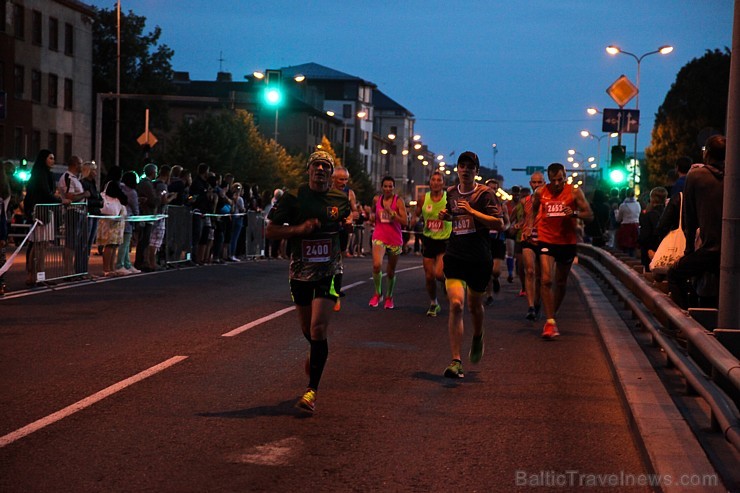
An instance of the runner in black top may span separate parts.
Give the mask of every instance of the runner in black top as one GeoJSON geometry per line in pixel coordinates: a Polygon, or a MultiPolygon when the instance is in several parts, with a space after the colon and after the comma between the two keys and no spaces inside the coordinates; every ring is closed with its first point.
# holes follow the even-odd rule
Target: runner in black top
{"type": "Polygon", "coordinates": [[[296,405],[310,412],[314,411],[317,390],[328,355],[327,333],[329,318],[338,297],[334,282],[336,274],[340,272],[341,253],[339,234],[345,219],[351,212],[348,198],[346,194],[330,188],[330,179],[334,166],[333,157],[324,151],[317,151],[310,155],[307,166],[309,181],[294,191],[286,192],[270,212],[266,235],[270,239],[289,239],[291,295],[296,305],[302,332],[311,345],[307,366],[309,381],[307,389],[296,405]]]}
{"type": "Polygon", "coordinates": [[[478,364],[484,351],[483,334],[483,319],[484,311],[482,299],[491,274],[492,262],[489,235],[490,229],[503,230],[504,223],[501,210],[490,188],[476,183],[475,178],[479,169],[479,160],[475,153],[467,151],[459,155],[457,169],[459,185],[450,187],[447,191],[447,209],[440,212],[440,219],[452,220],[452,232],[443,261],[447,295],[450,303],[449,332],[452,360],[451,364],[445,369],[444,376],[451,378],[462,378],[464,374],[461,361],[461,347],[463,332],[463,309],[466,293],[474,331],[470,354],[470,361],[478,364]]]}

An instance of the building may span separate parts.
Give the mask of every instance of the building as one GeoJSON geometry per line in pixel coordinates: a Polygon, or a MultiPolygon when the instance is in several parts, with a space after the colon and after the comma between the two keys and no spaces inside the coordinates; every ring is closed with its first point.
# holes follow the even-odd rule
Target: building
{"type": "Polygon", "coordinates": [[[40,149],[49,149],[56,155],[58,163],[63,163],[74,153],[86,159],[92,157],[93,110],[92,75],[93,9],[85,4],[75,0],[15,0],[0,2],[0,99],[2,106],[0,113],[0,158],[14,160],[27,159],[32,162],[40,149]]]}

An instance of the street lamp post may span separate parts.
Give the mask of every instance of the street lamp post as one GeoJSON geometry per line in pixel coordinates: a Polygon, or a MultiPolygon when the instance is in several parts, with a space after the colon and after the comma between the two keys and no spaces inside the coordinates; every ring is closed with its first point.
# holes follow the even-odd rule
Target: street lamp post
{"type": "Polygon", "coordinates": [[[583,181],[583,186],[584,190],[586,189],[587,177],[590,171],[586,166],[591,166],[591,169],[595,169],[597,165],[593,156],[587,157],[582,153],[573,149],[568,149],[568,156],[567,160],[574,168],[578,169],[583,163],[583,169],[582,169],[584,178],[583,181]],[[581,157],[581,163],[578,162],[574,156],[578,156],[577,155],[581,157]]]}
{"type": "MultiPolygon", "coordinates": [[[[606,48],[607,53],[611,55],[623,54],[633,57],[637,63],[636,82],[637,93],[635,97],[635,109],[639,111],[640,78],[641,63],[644,58],[650,55],[657,54],[667,55],[673,51],[674,47],[670,45],[664,45],[653,51],[647,52],[639,56],[623,50],[619,46],[611,45],[606,48]]],[[[633,164],[632,176],[633,174],[632,188],[635,189],[636,167],[638,163],[637,158],[637,147],[638,133],[636,130],[634,139],[633,164]]]]}
{"type": "Polygon", "coordinates": [[[496,156],[498,152],[497,144],[493,142],[492,146],[493,164],[492,163],[494,171],[497,172],[496,161],[496,156]]]}
{"type": "Polygon", "coordinates": [[[608,144],[609,146],[609,140],[613,137],[615,137],[619,134],[615,133],[610,133],[604,134],[600,136],[595,135],[586,130],[582,130],[580,133],[583,138],[589,138],[597,140],[598,144],[598,152],[597,157],[598,155],[597,161],[600,166],[601,162],[600,160],[601,152],[601,140],[605,137],[609,139],[608,144]]]}

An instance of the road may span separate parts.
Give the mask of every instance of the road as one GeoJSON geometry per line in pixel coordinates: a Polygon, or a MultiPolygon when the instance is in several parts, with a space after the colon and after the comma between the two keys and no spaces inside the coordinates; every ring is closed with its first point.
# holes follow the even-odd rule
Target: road
{"type": "MultiPolygon", "coordinates": [[[[372,288],[370,258],[346,260],[345,286],[349,287],[340,312],[332,318],[329,341],[330,355],[318,395],[316,415],[307,416],[292,407],[308,381],[302,370],[307,346],[299,330],[288,292],[286,261],[263,261],[186,269],[101,281],[1,301],[0,354],[0,491],[39,491],[512,491],[553,481],[594,480],[591,475],[648,473],[586,304],[575,286],[571,285],[558,321],[563,337],[551,343],[539,339],[541,324],[524,320],[526,306],[515,285],[504,282],[501,295],[486,312],[486,352],[479,366],[465,362],[466,377],[458,381],[440,376],[449,361],[445,310],[440,318],[425,317],[427,303],[419,257],[401,257],[394,311],[367,307],[372,288]]],[[[645,487],[620,487],[618,491],[650,491],[645,487]]]]}

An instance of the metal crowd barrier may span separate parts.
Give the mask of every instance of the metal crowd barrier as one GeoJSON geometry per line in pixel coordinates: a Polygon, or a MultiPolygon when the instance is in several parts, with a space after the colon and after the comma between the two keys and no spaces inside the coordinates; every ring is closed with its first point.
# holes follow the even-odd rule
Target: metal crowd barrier
{"type": "Polygon", "coordinates": [[[246,232],[245,236],[246,246],[246,258],[250,259],[258,258],[264,256],[265,248],[265,217],[263,213],[252,211],[247,211],[247,223],[245,227],[246,232]]]}
{"type": "Polygon", "coordinates": [[[715,338],[714,334],[684,312],[666,295],[647,283],[645,279],[608,252],[590,245],[578,244],[579,262],[603,278],[636,316],[645,330],[649,332],[654,343],[665,352],[668,365],[674,365],[683,375],[689,388],[699,394],[711,408],[711,419],[713,427],[721,431],[727,441],[740,451],[740,413],[737,408],[740,403],[740,361],[721,343],[715,338]],[[684,351],[669,334],[680,333],[686,337],[688,348],[684,351]]]}
{"type": "Polygon", "coordinates": [[[88,231],[87,210],[85,203],[75,203],[70,205],[54,204],[37,204],[34,209],[33,217],[41,222],[34,230],[30,239],[29,254],[31,277],[38,282],[43,282],[81,276],[88,273],[88,261],[89,257],[87,246],[88,231]]]}
{"type": "Polygon", "coordinates": [[[189,207],[174,205],[166,205],[164,213],[166,215],[165,222],[165,235],[163,243],[164,256],[167,264],[176,264],[190,261],[192,258],[192,230],[193,226],[192,213],[189,207]]]}

